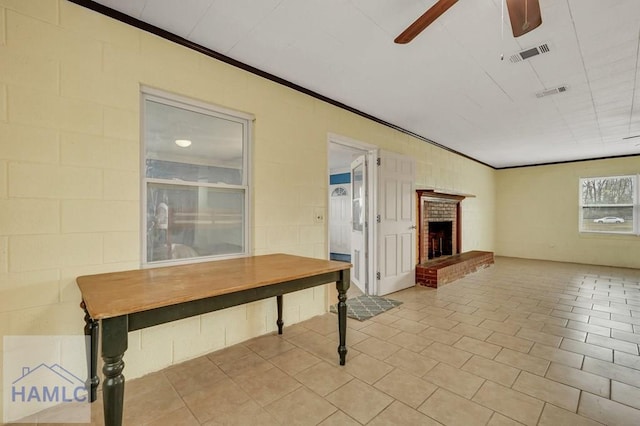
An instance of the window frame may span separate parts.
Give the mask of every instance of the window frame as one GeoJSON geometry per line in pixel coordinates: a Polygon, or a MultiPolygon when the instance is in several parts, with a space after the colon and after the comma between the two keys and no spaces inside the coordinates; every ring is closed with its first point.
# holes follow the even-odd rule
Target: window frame
{"type": "Polygon", "coordinates": [[[619,175],[595,176],[580,177],[578,184],[578,206],[579,210],[578,219],[578,227],[579,233],[584,234],[624,235],[639,236],[640,228],[640,190],[639,186],[640,182],[640,174],[621,174],[619,175]],[[615,179],[618,178],[631,178],[633,187],[632,192],[632,203],[618,204],[584,204],[583,199],[583,182],[596,179],[615,179]],[[613,207],[611,206],[622,207],[632,207],[632,231],[597,230],[587,229],[583,229],[584,220],[583,215],[585,207],[613,207]]]}
{"type": "Polygon", "coordinates": [[[249,256],[252,251],[252,239],[250,234],[252,214],[251,198],[252,164],[251,159],[254,115],[229,109],[213,104],[153,88],[141,86],[140,97],[140,143],[141,223],[140,233],[141,247],[141,268],[147,268],[186,264],[245,257],[249,256]],[[156,261],[149,262],[147,258],[147,190],[149,184],[158,184],[178,187],[203,188],[211,188],[243,191],[244,197],[243,226],[243,246],[244,250],[240,253],[204,256],[156,261]],[[242,169],[242,181],[240,185],[221,183],[211,183],[184,181],[178,181],[171,179],[153,178],[147,177],[146,168],[146,158],[147,142],[145,138],[146,121],[146,104],[147,100],[182,109],[240,123],[243,124],[242,169]]]}

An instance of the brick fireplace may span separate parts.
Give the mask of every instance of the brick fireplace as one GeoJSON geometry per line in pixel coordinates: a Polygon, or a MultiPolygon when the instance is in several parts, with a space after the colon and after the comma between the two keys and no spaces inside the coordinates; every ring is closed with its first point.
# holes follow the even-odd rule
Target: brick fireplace
{"type": "Polygon", "coordinates": [[[457,195],[441,194],[430,191],[418,191],[419,203],[419,256],[419,263],[423,263],[429,260],[460,253],[461,229],[460,223],[461,215],[460,202],[466,197],[457,195]]]}
{"type": "Polygon", "coordinates": [[[446,194],[431,190],[417,190],[418,202],[418,245],[419,263],[416,267],[416,283],[419,285],[437,288],[494,263],[492,252],[474,251],[462,253],[461,240],[461,203],[466,197],[462,195],[446,194]]]}

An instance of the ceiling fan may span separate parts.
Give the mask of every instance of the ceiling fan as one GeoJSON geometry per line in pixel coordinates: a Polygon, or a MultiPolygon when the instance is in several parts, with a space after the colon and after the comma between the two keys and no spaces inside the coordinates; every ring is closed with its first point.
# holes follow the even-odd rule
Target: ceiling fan
{"type": "MultiPolygon", "coordinates": [[[[539,0],[506,0],[507,7],[514,37],[518,37],[531,31],[542,24],[539,0]]],[[[406,29],[393,41],[398,44],[405,44],[411,41],[427,27],[454,5],[459,0],[439,0],[406,29]]]]}

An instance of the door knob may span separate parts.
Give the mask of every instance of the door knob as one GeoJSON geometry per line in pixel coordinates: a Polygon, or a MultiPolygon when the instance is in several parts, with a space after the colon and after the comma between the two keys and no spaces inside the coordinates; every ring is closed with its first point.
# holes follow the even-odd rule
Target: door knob
{"type": "Polygon", "coordinates": [[[417,228],[414,224],[414,226],[409,227],[409,229],[416,229],[417,228]]]}

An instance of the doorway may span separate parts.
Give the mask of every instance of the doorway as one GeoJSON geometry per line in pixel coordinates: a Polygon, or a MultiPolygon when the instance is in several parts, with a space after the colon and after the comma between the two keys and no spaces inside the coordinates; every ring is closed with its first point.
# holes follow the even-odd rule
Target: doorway
{"type": "Polygon", "coordinates": [[[329,169],[329,206],[328,215],[329,241],[329,255],[331,259],[352,262],[351,284],[364,294],[376,294],[373,249],[375,228],[372,223],[371,216],[374,210],[372,192],[375,187],[374,177],[370,165],[375,164],[376,147],[336,135],[330,135],[328,147],[329,169]],[[357,217],[353,217],[354,210],[357,217]]]}
{"type": "MultiPolygon", "coordinates": [[[[353,266],[351,274],[351,283],[364,294],[381,296],[415,285],[416,216],[415,211],[415,160],[408,156],[381,150],[374,146],[335,135],[328,135],[329,178],[334,173],[343,173],[349,176],[349,183],[344,185],[350,192],[349,212],[351,216],[344,232],[349,234],[349,260],[353,266]]],[[[341,220],[332,214],[331,208],[328,215],[330,256],[335,256],[336,243],[331,241],[332,228],[337,235],[335,222],[341,220]]],[[[336,190],[330,187],[329,196],[336,190]]]]}

